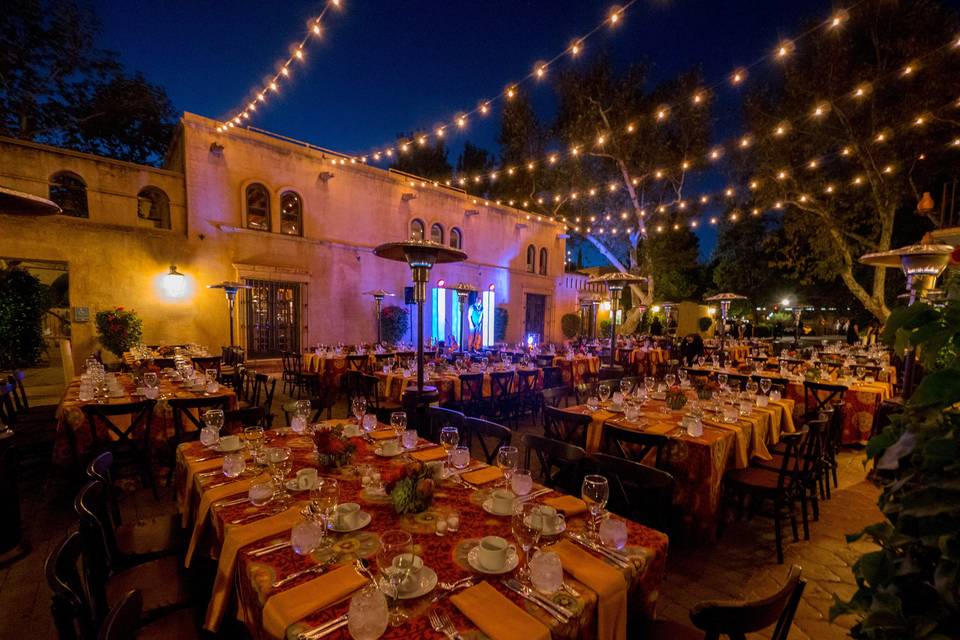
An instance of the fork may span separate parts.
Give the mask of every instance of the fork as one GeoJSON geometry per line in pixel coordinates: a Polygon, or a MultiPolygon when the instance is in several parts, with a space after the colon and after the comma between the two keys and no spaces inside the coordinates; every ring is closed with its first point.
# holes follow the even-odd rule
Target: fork
{"type": "Polygon", "coordinates": [[[441,624],[442,630],[451,640],[462,640],[462,638],[456,629],[452,621],[446,613],[437,613],[436,616],[441,624]]]}

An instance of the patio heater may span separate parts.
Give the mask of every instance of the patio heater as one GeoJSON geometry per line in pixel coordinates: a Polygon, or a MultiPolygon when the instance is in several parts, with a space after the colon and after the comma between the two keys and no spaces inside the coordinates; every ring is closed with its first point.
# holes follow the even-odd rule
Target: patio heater
{"type": "Polygon", "coordinates": [[[229,324],[230,346],[232,348],[235,342],[234,331],[234,319],[236,296],[238,291],[242,289],[250,289],[254,287],[238,282],[224,281],[217,284],[207,285],[207,288],[216,289],[222,289],[225,293],[228,304],[229,324]]]}
{"type": "MultiPolygon", "coordinates": [[[[918,301],[926,302],[935,289],[936,281],[948,265],[950,254],[954,249],[951,245],[939,244],[915,244],[887,251],[867,254],[860,257],[861,263],[877,267],[899,267],[906,277],[908,306],[918,301]]],[[[903,392],[904,397],[909,397],[913,392],[915,372],[915,349],[908,347],[904,355],[904,369],[903,392]]]]}
{"type": "MultiPolygon", "coordinates": [[[[459,262],[467,258],[467,253],[427,240],[409,240],[407,241],[382,244],[373,249],[374,254],[381,258],[408,263],[411,269],[414,286],[414,300],[417,307],[417,387],[413,395],[413,406],[418,408],[427,404],[431,398],[436,396],[436,389],[432,387],[425,388],[423,382],[424,367],[423,356],[423,306],[426,299],[426,286],[429,279],[430,270],[435,264],[459,262]]],[[[405,390],[405,398],[411,394],[410,390],[405,390]]]]}
{"type": "Polygon", "coordinates": [[[611,327],[610,350],[610,360],[607,367],[610,372],[616,373],[619,368],[615,363],[617,328],[617,313],[623,290],[627,285],[638,284],[647,280],[647,278],[623,272],[615,272],[591,277],[588,282],[605,284],[611,296],[611,327]]]}
{"type": "Polygon", "coordinates": [[[465,353],[469,350],[465,347],[464,338],[464,323],[467,312],[466,306],[471,292],[477,292],[478,289],[468,283],[460,282],[453,288],[456,292],[461,309],[459,330],[460,334],[460,352],[465,353]]]}
{"type": "Polygon", "coordinates": [[[802,312],[806,305],[802,304],[798,302],[793,304],[792,308],[794,324],[795,345],[799,345],[801,334],[801,326],[802,312]]]}
{"type": "Polygon", "coordinates": [[[665,337],[670,335],[670,322],[672,310],[678,305],[677,303],[668,301],[669,302],[660,302],[659,306],[663,309],[665,317],[664,332],[665,337]]]}
{"type": "Polygon", "coordinates": [[[31,216],[41,216],[60,214],[62,209],[52,201],[38,196],[6,188],[0,186],[0,213],[12,215],[31,216]]]}
{"type": "Polygon", "coordinates": [[[725,327],[729,308],[731,303],[736,300],[746,300],[746,297],[735,293],[720,293],[706,298],[705,301],[710,302],[718,302],[720,305],[721,313],[720,336],[720,345],[719,354],[721,367],[725,366],[725,327]]]}
{"type": "Polygon", "coordinates": [[[373,296],[376,304],[377,345],[380,345],[382,341],[381,338],[382,304],[385,297],[392,297],[396,294],[380,289],[364,292],[364,295],[368,295],[373,296]]]}

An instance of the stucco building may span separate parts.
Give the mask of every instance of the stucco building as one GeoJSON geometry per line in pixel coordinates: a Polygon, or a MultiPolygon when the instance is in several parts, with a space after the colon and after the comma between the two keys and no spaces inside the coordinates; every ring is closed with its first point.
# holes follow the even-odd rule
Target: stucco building
{"type": "Polygon", "coordinates": [[[560,315],[577,311],[577,295],[584,287],[584,277],[564,273],[565,237],[562,223],[475,199],[462,191],[363,164],[334,152],[262,132],[234,129],[219,134],[216,121],[188,113],[183,116],[162,170],[27,142],[0,138],[0,185],[54,199],[65,209],[63,215],[27,219],[0,214],[0,258],[46,261],[69,269],[74,357],[79,362],[97,347],[92,319],[97,311],[115,306],[137,309],[143,320],[146,343],[199,342],[215,349],[228,342],[227,307],[222,293],[205,286],[225,280],[241,280],[257,286],[240,297],[235,327],[238,340],[252,356],[271,356],[321,343],[372,341],[375,337],[374,301],[361,292],[381,287],[397,294],[386,303],[404,305],[403,289],[411,284],[407,267],[373,256],[375,245],[421,235],[464,249],[468,261],[433,268],[426,312],[428,336],[458,335],[459,306],[450,287],[465,281],[483,293],[487,314],[491,304],[508,310],[505,341],[518,342],[531,333],[544,340],[560,340],[560,315]],[[174,297],[162,285],[171,264],[186,276],[186,288],[174,297]]]}

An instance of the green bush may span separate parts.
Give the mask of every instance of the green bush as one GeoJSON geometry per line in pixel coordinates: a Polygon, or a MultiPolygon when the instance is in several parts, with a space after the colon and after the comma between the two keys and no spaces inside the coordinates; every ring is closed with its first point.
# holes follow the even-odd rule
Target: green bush
{"type": "Polygon", "coordinates": [[[561,329],[565,338],[572,339],[579,335],[581,322],[579,314],[568,313],[561,316],[561,329]]]}
{"type": "Polygon", "coordinates": [[[381,312],[381,338],[383,342],[393,344],[401,342],[409,329],[409,313],[407,309],[399,306],[391,305],[383,308],[381,312]]]}
{"type": "Polygon", "coordinates": [[[504,307],[496,307],[494,311],[494,341],[498,343],[504,342],[509,319],[509,315],[508,310],[504,307]]]}
{"type": "Polygon", "coordinates": [[[698,325],[700,332],[704,333],[708,331],[713,324],[713,319],[709,317],[701,317],[698,321],[698,325]]]}
{"type": "Polygon", "coordinates": [[[24,269],[14,267],[0,272],[0,369],[13,369],[34,366],[38,361],[43,351],[43,341],[41,318],[44,312],[43,288],[39,280],[24,269]]]}
{"type": "Polygon", "coordinates": [[[132,346],[140,343],[142,335],[142,322],[135,312],[126,310],[122,307],[116,307],[116,309],[101,311],[96,314],[96,324],[99,340],[104,347],[118,358],[132,346]]]}
{"type": "Polygon", "coordinates": [[[610,320],[601,320],[599,323],[599,337],[602,338],[609,339],[611,336],[611,324],[610,320]]]}

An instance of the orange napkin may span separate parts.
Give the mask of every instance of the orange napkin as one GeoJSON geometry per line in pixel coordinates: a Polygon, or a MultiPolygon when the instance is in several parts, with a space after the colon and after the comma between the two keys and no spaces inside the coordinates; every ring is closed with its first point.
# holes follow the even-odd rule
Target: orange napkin
{"type": "Polygon", "coordinates": [[[395,431],[391,430],[377,430],[369,433],[370,437],[374,440],[380,441],[385,440],[394,439],[398,437],[395,431]]]}
{"type": "Polygon", "coordinates": [[[327,607],[339,601],[360,588],[367,582],[367,578],[360,575],[352,565],[346,565],[326,572],[316,578],[268,598],[262,613],[263,627],[269,637],[279,640],[285,640],[287,627],[313,612],[327,607]]]}
{"type": "Polygon", "coordinates": [[[485,467],[485,468],[465,473],[461,475],[462,478],[471,484],[480,485],[502,478],[504,473],[497,467],[485,467]]]}
{"type": "Polygon", "coordinates": [[[596,637],[600,640],[626,640],[627,604],[627,585],[622,573],[590,553],[567,540],[563,540],[550,548],[559,555],[564,569],[595,592],[598,598],[598,625],[596,637]]]}
{"type": "Polygon", "coordinates": [[[599,410],[591,414],[592,419],[587,428],[586,440],[588,452],[594,452],[599,451],[602,439],[603,423],[618,414],[602,409],[599,410]]]}
{"type": "Polygon", "coordinates": [[[547,498],[542,502],[555,508],[567,517],[572,517],[578,515],[587,511],[587,504],[582,500],[570,495],[560,495],[562,496],[547,498]]]}
{"type": "Polygon", "coordinates": [[[193,483],[196,474],[206,471],[210,471],[222,467],[223,461],[220,457],[199,462],[191,462],[185,455],[183,459],[185,470],[184,482],[178,494],[178,498],[179,502],[178,506],[181,513],[181,526],[185,527],[189,524],[190,506],[190,501],[193,491],[193,483]]]}
{"type": "Polygon", "coordinates": [[[226,608],[228,598],[234,591],[234,577],[236,556],[241,548],[257,541],[289,530],[303,516],[299,515],[304,504],[298,503],[279,514],[244,525],[228,525],[220,556],[212,594],[206,613],[204,628],[214,633],[218,630],[226,608]]]}
{"type": "Polygon", "coordinates": [[[427,449],[414,452],[410,455],[415,459],[422,462],[426,462],[443,459],[447,457],[445,450],[441,447],[437,447],[435,448],[427,449]]]}
{"type": "Polygon", "coordinates": [[[184,559],[184,567],[189,568],[197,545],[206,527],[209,513],[214,502],[233,496],[247,493],[254,480],[263,481],[270,476],[263,475],[259,477],[235,481],[206,491],[202,494],[190,541],[184,559]]]}
{"type": "Polygon", "coordinates": [[[736,424],[713,420],[704,419],[702,424],[713,428],[731,432],[734,434],[735,450],[735,468],[744,468],[748,465],[747,444],[746,435],[742,427],[736,424]]]}
{"type": "Polygon", "coordinates": [[[484,581],[451,597],[451,602],[485,634],[492,640],[550,640],[551,634],[549,628],[521,609],[485,581],[484,581]]]}

